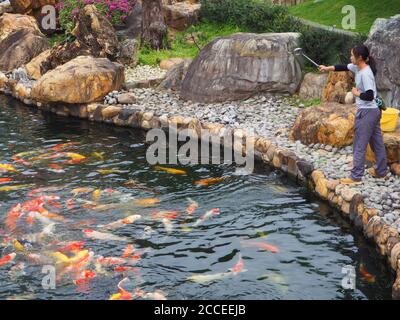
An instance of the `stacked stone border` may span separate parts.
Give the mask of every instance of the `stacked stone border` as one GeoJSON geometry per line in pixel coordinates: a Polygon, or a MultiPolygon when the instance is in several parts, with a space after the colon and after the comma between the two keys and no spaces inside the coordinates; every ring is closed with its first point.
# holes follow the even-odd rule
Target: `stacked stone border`
{"type": "MultiPolygon", "coordinates": [[[[368,208],[364,203],[363,196],[354,190],[335,181],[328,181],[322,171],[314,170],[313,165],[298,157],[291,151],[273,144],[269,139],[256,135],[250,135],[246,130],[230,128],[218,123],[202,122],[195,118],[176,115],[172,116],[164,115],[157,117],[153,112],[139,111],[118,106],[104,105],[100,103],[80,104],[82,105],[48,104],[30,100],[30,89],[21,82],[8,78],[0,71],[0,93],[10,95],[26,104],[47,112],[51,112],[61,116],[70,116],[97,122],[102,122],[119,126],[130,127],[148,130],[155,128],[166,130],[171,126],[175,126],[179,130],[193,130],[201,139],[201,129],[207,129],[211,135],[219,136],[223,145],[223,137],[229,132],[239,139],[248,136],[250,142],[254,144],[256,157],[272,167],[285,173],[299,183],[306,186],[321,199],[326,201],[333,207],[339,210],[343,216],[350,220],[353,226],[364,234],[367,239],[375,243],[379,252],[385,259],[397,276],[392,288],[392,299],[400,299],[400,235],[396,229],[386,224],[377,214],[376,209],[368,208]]],[[[246,153],[246,146],[240,145],[242,153],[246,153]]]]}

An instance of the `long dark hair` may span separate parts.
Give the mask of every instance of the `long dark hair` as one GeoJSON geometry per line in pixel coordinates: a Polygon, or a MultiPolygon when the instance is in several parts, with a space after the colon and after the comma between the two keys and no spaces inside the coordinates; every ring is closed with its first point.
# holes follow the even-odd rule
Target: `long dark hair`
{"type": "Polygon", "coordinates": [[[375,59],[371,56],[369,50],[366,46],[361,44],[362,45],[357,45],[353,47],[352,51],[355,57],[359,58],[360,57],[368,64],[373,72],[373,73],[375,76],[377,72],[376,63],[375,59]]]}

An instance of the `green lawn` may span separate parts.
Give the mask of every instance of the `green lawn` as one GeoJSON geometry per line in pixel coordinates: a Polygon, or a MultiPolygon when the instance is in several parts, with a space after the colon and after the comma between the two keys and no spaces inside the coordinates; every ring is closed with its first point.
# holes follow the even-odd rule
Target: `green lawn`
{"type": "Polygon", "coordinates": [[[310,0],[306,2],[289,8],[290,13],[296,16],[330,26],[336,25],[336,28],[342,29],[342,19],[345,15],[342,12],[342,7],[346,5],[353,5],[356,10],[356,30],[348,30],[368,34],[369,30],[376,18],[387,18],[400,13],[400,0],[318,0],[320,1],[310,0]]]}
{"type": "Polygon", "coordinates": [[[170,43],[172,49],[168,50],[161,50],[159,51],[142,48],[140,53],[139,60],[139,64],[156,65],[162,60],[174,57],[189,58],[194,58],[199,52],[198,47],[194,44],[187,42],[187,38],[192,34],[196,36],[196,43],[202,48],[216,37],[228,35],[239,32],[245,32],[238,27],[229,25],[222,25],[206,22],[202,22],[197,25],[193,26],[182,32],[177,33],[174,41],[170,43]]]}

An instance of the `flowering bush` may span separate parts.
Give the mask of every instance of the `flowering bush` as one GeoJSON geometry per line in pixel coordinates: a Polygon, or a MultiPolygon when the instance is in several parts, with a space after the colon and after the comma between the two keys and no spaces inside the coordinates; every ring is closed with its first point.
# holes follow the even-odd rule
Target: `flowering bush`
{"type": "Polygon", "coordinates": [[[95,5],[98,10],[108,18],[113,25],[118,25],[123,23],[131,9],[133,7],[137,0],[60,0],[56,5],[59,15],[59,21],[62,28],[69,32],[73,29],[74,25],[74,18],[77,17],[81,9],[86,5],[91,4],[95,5]]]}

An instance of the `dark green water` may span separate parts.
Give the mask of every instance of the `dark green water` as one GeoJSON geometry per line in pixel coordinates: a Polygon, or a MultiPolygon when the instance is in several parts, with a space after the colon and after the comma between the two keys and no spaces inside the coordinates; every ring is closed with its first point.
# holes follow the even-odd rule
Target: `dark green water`
{"type": "MultiPolygon", "coordinates": [[[[349,225],[336,213],[310,195],[306,190],[267,168],[259,167],[254,174],[245,176],[237,175],[233,166],[220,165],[177,167],[187,171],[187,175],[176,175],[156,170],[145,161],[145,134],[139,131],[44,114],[0,95],[0,164],[13,164],[17,172],[0,172],[0,178],[12,178],[0,187],[28,185],[17,190],[0,190],[0,258],[15,251],[16,256],[13,261],[0,266],[0,298],[61,299],[107,299],[118,291],[117,284],[125,277],[130,279],[123,287],[129,292],[139,289],[145,292],[163,291],[169,299],[390,299],[392,279],[389,270],[372,248],[360,235],[352,233],[349,225]],[[29,254],[36,254],[48,258],[67,241],[85,241],[84,248],[95,254],[83,269],[95,271],[96,276],[82,285],[73,284],[76,274],[67,274],[56,282],[56,289],[44,289],[41,284],[43,276],[41,263],[34,264],[29,254]],[[55,219],[54,232],[36,242],[27,240],[29,234],[41,232],[44,224],[34,219],[28,223],[25,215],[18,220],[16,229],[11,230],[7,227],[6,218],[13,206],[42,195],[27,196],[34,189],[51,186],[59,188],[41,194],[57,196],[56,205],[47,205],[46,209],[64,218],[63,222],[55,219]],[[33,167],[13,162],[12,156],[21,152],[34,151],[41,155],[59,143],[76,142],[64,151],[77,153],[87,157],[84,161],[74,164],[62,164],[66,159],[54,159],[33,162],[33,167]],[[96,271],[95,261],[99,256],[120,257],[127,244],[132,244],[143,256],[135,263],[136,271],[114,272],[116,265],[102,266],[103,273],[96,271]],[[124,241],[97,240],[84,237],[83,229],[99,230],[97,226],[115,221],[133,214],[139,214],[143,217],[138,221],[107,232],[124,238],[124,241]],[[213,274],[226,272],[238,262],[239,254],[243,257],[245,272],[204,283],[190,282],[187,277],[202,274],[213,274]],[[102,190],[96,204],[119,203],[117,207],[101,210],[85,205],[93,201],[93,193],[72,195],[71,190],[84,187],[102,190]],[[342,289],[342,268],[345,264],[354,266],[357,272],[356,289],[352,291],[342,289]],[[178,211],[180,215],[170,219],[173,230],[168,233],[162,222],[151,215],[159,210],[178,211]],[[220,214],[196,226],[192,223],[211,208],[220,208],[220,214]],[[267,243],[280,249],[277,253],[242,245],[251,241],[267,243]],[[195,185],[194,181],[205,178],[227,176],[224,181],[207,186],[195,185]],[[134,199],[155,198],[161,201],[150,207],[134,204],[134,199]],[[358,272],[361,261],[369,273],[375,276],[375,281],[369,282],[358,272]],[[188,197],[197,202],[200,206],[191,216],[187,216],[188,197]],[[20,240],[25,247],[24,251],[18,251],[12,244],[13,239],[20,240]],[[141,187],[123,185],[133,178],[141,187]],[[119,170],[101,174],[96,170],[119,170]],[[49,167],[49,163],[58,164],[61,168],[49,167]],[[146,233],[149,226],[153,232],[146,233]]],[[[58,264],[57,273],[63,270],[58,264]]]]}

